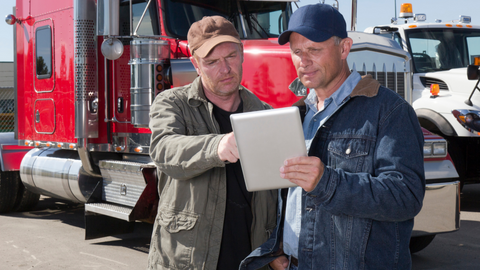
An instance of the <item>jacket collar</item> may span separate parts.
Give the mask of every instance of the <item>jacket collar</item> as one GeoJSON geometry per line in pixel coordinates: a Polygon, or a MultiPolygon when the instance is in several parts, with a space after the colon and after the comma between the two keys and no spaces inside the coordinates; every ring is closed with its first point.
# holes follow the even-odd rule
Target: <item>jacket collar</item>
{"type": "MultiPolygon", "coordinates": [[[[372,75],[368,74],[369,75],[362,76],[362,79],[358,83],[350,95],[350,97],[363,96],[369,97],[373,97],[377,95],[381,85],[377,80],[373,79],[372,75]]],[[[306,93],[306,88],[300,81],[298,77],[290,84],[289,89],[294,93],[306,93]]],[[[306,99],[306,95],[292,105],[297,106],[305,106],[304,100],[306,99]]]]}
{"type": "Polygon", "coordinates": [[[202,103],[206,103],[207,101],[203,90],[203,86],[199,75],[189,86],[188,93],[188,104],[193,107],[197,107],[201,105],[202,103]]]}

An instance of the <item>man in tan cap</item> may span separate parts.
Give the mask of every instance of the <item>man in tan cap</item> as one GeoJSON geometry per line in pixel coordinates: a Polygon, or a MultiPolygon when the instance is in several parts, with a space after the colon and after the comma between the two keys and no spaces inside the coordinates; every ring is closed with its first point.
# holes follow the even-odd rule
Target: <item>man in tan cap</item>
{"type": "Polygon", "coordinates": [[[220,16],[204,17],[192,25],[188,33],[188,40],[192,56],[191,60],[199,76],[191,84],[162,92],[156,98],[150,112],[150,128],[152,132],[150,154],[158,169],[160,199],[149,254],[148,269],[237,269],[242,259],[254,249],[267,240],[270,233],[276,224],[276,207],[277,191],[250,192],[246,190],[235,141],[232,131],[229,115],[235,113],[266,109],[270,107],[241,85],[243,56],[243,47],[236,29],[228,20],[220,16]]]}

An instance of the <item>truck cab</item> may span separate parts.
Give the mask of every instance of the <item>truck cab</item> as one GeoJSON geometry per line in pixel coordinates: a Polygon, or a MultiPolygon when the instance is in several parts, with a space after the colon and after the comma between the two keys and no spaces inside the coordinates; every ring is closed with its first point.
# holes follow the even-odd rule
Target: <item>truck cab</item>
{"type": "Polygon", "coordinates": [[[471,16],[461,16],[456,20],[427,22],[427,14],[414,14],[412,4],[402,4],[399,20],[394,19],[392,24],[375,26],[367,28],[365,32],[375,34],[389,38],[395,41],[407,52],[412,56],[412,86],[412,104],[417,114],[421,126],[445,138],[448,142],[448,151],[451,156],[460,177],[461,185],[471,182],[480,182],[480,169],[478,165],[480,161],[480,128],[475,124],[480,118],[480,93],[476,91],[477,79],[469,80],[467,76],[467,66],[472,65],[477,65],[477,70],[480,63],[480,26],[471,24],[471,16]]]}

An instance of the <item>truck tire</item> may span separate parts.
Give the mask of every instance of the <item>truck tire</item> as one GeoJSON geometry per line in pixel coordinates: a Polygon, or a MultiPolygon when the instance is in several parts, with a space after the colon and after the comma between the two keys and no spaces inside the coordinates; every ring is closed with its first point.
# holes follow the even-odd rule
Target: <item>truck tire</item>
{"type": "Polygon", "coordinates": [[[18,191],[18,183],[16,178],[14,175],[15,172],[4,172],[0,171],[0,213],[5,213],[10,211],[13,209],[18,191]]]}
{"type": "Polygon", "coordinates": [[[41,194],[37,194],[30,191],[26,189],[22,182],[20,178],[19,172],[16,172],[15,177],[17,182],[18,188],[18,190],[15,202],[13,209],[13,211],[20,212],[29,211],[33,209],[37,204],[39,200],[41,194]]]}
{"type": "Polygon", "coordinates": [[[410,253],[412,254],[420,251],[427,247],[433,240],[434,239],[436,235],[435,234],[433,235],[419,236],[415,237],[411,237],[409,246],[410,248],[410,253]]]}

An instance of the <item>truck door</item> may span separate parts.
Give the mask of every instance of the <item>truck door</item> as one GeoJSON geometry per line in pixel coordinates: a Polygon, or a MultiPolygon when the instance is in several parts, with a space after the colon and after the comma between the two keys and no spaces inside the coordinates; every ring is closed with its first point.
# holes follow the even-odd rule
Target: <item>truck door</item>
{"type": "Polygon", "coordinates": [[[31,51],[30,58],[32,62],[27,68],[31,69],[32,83],[29,93],[25,93],[28,105],[24,105],[31,113],[32,138],[38,146],[51,146],[48,144],[67,143],[76,142],[74,135],[75,126],[75,102],[74,89],[75,85],[74,72],[74,62],[75,52],[74,37],[77,33],[74,29],[74,7],[72,1],[50,1],[47,5],[41,1],[30,1],[31,9],[31,15],[35,20],[30,29],[31,51]]]}
{"type": "Polygon", "coordinates": [[[33,72],[34,76],[33,80],[34,84],[35,99],[33,107],[34,125],[34,129],[37,134],[54,134],[56,126],[55,115],[55,102],[52,94],[55,89],[55,73],[53,57],[54,48],[53,33],[54,25],[52,19],[45,19],[35,23],[33,28],[34,36],[33,46],[34,46],[33,55],[33,72]]]}

